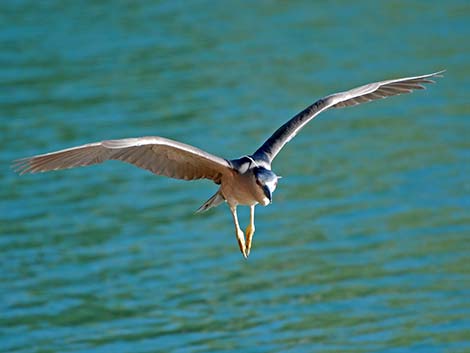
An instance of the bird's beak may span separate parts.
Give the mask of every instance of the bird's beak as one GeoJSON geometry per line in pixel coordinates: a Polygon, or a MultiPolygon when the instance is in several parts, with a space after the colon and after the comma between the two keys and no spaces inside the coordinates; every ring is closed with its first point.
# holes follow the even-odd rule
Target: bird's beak
{"type": "Polygon", "coordinates": [[[272,193],[268,186],[264,185],[263,188],[264,195],[268,198],[270,204],[272,201],[272,193]]]}

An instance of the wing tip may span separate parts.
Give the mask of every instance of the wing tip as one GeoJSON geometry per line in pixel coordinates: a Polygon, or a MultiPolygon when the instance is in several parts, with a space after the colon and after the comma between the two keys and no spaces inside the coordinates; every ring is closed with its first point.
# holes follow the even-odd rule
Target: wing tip
{"type": "Polygon", "coordinates": [[[30,166],[29,162],[29,158],[19,158],[21,159],[17,159],[13,160],[10,164],[10,168],[13,169],[11,170],[17,174],[22,175],[26,173],[25,169],[26,170],[30,166]]]}
{"type": "Polygon", "coordinates": [[[13,161],[10,165],[10,167],[13,171],[15,173],[21,176],[25,174],[31,174],[40,173],[48,170],[45,170],[41,169],[39,165],[35,164],[35,157],[27,157],[25,158],[17,159],[13,161]]]}
{"type": "Polygon", "coordinates": [[[431,77],[435,77],[440,78],[444,77],[444,73],[448,70],[447,69],[444,69],[440,70],[429,75],[431,77]]]}

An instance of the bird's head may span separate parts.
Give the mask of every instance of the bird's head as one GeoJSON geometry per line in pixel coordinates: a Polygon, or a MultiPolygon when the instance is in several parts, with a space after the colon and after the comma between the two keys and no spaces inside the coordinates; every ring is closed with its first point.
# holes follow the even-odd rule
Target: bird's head
{"type": "Polygon", "coordinates": [[[263,203],[264,206],[272,202],[272,195],[275,190],[277,186],[278,181],[281,177],[277,176],[274,172],[263,167],[255,167],[253,170],[254,175],[257,186],[262,190],[263,194],[266,198],[263,203]]]}

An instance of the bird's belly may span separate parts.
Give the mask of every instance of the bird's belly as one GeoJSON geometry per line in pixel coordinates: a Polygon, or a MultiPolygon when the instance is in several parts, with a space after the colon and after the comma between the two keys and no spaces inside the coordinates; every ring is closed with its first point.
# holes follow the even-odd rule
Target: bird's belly
{"type": "Polygon", "coordinates": [[[256,187],[250,179],[242,176],[238,176],[230,179],[231,180],[223,180],[221,184],[221,192],[225,199],[229,204],[238,205],[245,205],[249,206],[254,205],[260,203],[266,205],[270,201],[263,195],[261,190],[258,191],[256,187]]]}
{"type": "Polygon", "coordinates": [[[254,205],[258,203],[258,201],[255,196],[251,193],[244,190],[239,189],[234,191],[232,187],[231,189],[233,190],[222,190],[223,195],[229,204],[242,205],[254,205]]]}

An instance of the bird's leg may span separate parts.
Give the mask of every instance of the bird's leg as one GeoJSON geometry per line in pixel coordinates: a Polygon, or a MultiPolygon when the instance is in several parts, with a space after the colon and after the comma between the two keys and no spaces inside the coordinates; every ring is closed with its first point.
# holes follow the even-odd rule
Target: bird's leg
{"type": "Polygon", "coordinates": [[[239,247],[241,252],[245,258],[247,258],[245,242],[245,238],[244,234],[239,225],[236,208],[236,206],[230,206],[230,208],[235,226],[236,235],[239,247]]]}
{"type": "Polygon", "coordinates": [[[255,205],[251,205],[250,208],[250,222],[246,229],[245,233],[246,235],[246,248],[245,253],[246,251],[246,257],[248,257],[251,249],[252,242],[252,238],[255,231],[254,217],[255,205]]]}

